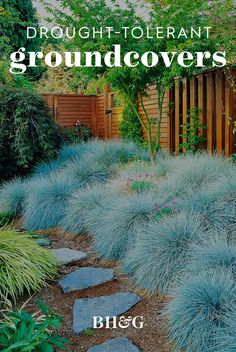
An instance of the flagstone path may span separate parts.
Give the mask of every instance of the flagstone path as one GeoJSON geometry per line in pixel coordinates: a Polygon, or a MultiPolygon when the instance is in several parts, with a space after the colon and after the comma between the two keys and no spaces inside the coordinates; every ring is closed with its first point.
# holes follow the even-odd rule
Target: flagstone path
{"type": "MultiPolygon", "coordinates": [[[[94,316],[101,317],[101,321],[104,322],[107,317],[117,317],[125,313],[141,301],[140,297],[134,293],[128,292],[119,292],[111,295],[88,298],[76,299],[73,308],[73,332],[78,335],[89,329],[93,328],[94,324],[94,316]]],[[[84,290],[114,280],[115,276],[112,269],[85,267],[81,267],[65,276],[58,282],[64,294],[76,291],[84,290]]],[[[116,338],[106,341],[105,343],[89,348],[88,352],[140,352],[140,349],[132,344],[130,340],[126,338],[116,338]]],[[[67,248],[60,248],[58,249],[52,249],[52,253],[56,256],[59,262],[65,265],[69,265],[80,260],[87,258],[87,253],[67,248]]]]}

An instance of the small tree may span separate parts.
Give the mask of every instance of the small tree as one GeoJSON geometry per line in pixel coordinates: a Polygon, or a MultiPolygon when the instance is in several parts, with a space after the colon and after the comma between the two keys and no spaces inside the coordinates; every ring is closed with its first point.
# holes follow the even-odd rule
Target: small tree
{"type": "Polygon", "coordinates": [[[56,155],[56,152],[63,140],[63,136],[60,127],[54,123],[47,106],[40,96],[26,90],[2,87],[0,90],[0,174],[0,180],[6,179],[16,175],[25,174],[29,172],[35,164],[41,160],[52,158],[56,155]]]}
{"type": "MultiPolygon", "coordinates": [[[[68,26],[72,24],[78,29],[84,26],[97,27],[99,22],[99,27],[113,27],[114,31],[110,37],[104,33],[102,37],[82,39],[78,34],[72,41],[67,43],[69,49],[73,51],[79,48],[81,52],[94,51],[99,51],[103,53],[113,50],[113,44],[121,44],[121,56],[129,51],[134,51],[141,55],[146,52],[177,52],[188,51],[193,54],[194,62],[192,66],[181,68],[175,60],[170,67],[166,67],[164,61],[160,60],[157,65],[148,67],[140,64],[135,67],[108,67],[104,65],[100,67],[78,68],[74,69],[75,78],[79,81],[84,77],[88,80],[103,77],[116,89],[121,91],[127,98],[148,139],[148,148],[153,161],[156,157],[156,153],[161,147],[160,143],[163,103],[167,88],[172,85],[174,77],[181,77],[191,75],[195,69],[196,51],[209,51],[213,53],[219,48],[219,44],[226,44],[227,38],[220,40],[218,34],[207,38],[207,31],[199,38],[192,39],[181,37],[170,39],[165,36],[159,39],[155,38],[155,27],[160,25],[164,28],[171,26],[175,28],[177,33],[183,26],[187,28],[194,27],[206,27],[213,26],[215,34],[219,28],[214,27],[214,19],[217,14],[221,16],[226,26],[226,19],[233,8],[233,1],[225,0],[226,11],[222,5],[222,1],[209,2],[209,0],[203,0],[195,2],[191,0],[157,0],[149,1],[152,5],[148,15],[141,17],[136,14],[136,5],[129,0],[125,0],[125,7],[120,6],[115,0],[111,1],[112,5],[108,5],[106,0],[61,0],[62,7],[69,9],[70,15],[57,9],[49,9],[54,15],[60,25],[68,26]],[[143,99],[147,94],[147,89],[150,84],[155,85],[157,93],[157,101],[159,114],[157,119],[147,113],[143,99]],[[152,39],[145,36],[137,40],[130,36],[126,37],[115,33],[120,33],[123,27],[133,28],[138,27],[142,28],[145,34],[147,26],[154,29],[151,31],[152,39]],[[144,120],[132,98],[138,96],[145,116],[144,120]]],[[[206,68],[212,60],[205,60],[206,68]]],[[[148,13],[148,8],[143,12],[148,13]]]]}
{"type": "MultiPolygon", "coordinates": [[[[6,63],[11,52],[19,50],[20,47],[25,47],[27,51],[39,51],[42,41],[42,40],[37,37],[33,39],[28,39],[26,35],[26,30],[27,26],[32,26],[36,28],[40,25],[39,24],[36,14],[36,9],[34,8],[31,0],[0,0],[0,58],[1,56],[0,65],[0,83],[8,84],[16,80],[16,86],[20,85],[27,86],[27,84],[22,77],[11,77],[8,71],[9,69],[6,63]]],[[[41,66],[29,69],[26,78],[32,80],[38,80],[43,71],[41,66]]]]}

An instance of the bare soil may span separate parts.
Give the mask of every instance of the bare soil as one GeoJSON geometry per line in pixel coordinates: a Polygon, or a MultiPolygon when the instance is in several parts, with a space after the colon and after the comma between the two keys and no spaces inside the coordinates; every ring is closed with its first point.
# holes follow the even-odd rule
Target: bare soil
{"type": "Polygon", "coordinates": [[[90,347],[104,342],[109,339],[117,337],[127,337],[144,352],[170,352],[174,350],[168,340],[165,318],[162,313],[167,297],[147,297],[143,292],[137,291],[128,278],[119,272],[117,261],[103,261],[97,258],[91,249],[91,238],[88,236],[75,236],[63,233],[56,229],[55,231],[41,232],[40,235],[46,235],[52,243],[52,248],[56,248],[67,247],[72,249],[85,250],[88,254],[88,259],[83,260],[66,267],[62,267],[58,275],[57,280],[80,267],[87,266],[109,268],[113,268],[116,275],[116,280],[92,288],[72,293],[64,294],[56,281],[32,297],[27,306],[27,310],[34,312],[36,309],[36,303],[37,299],[43,299],[54,311],[62,316],[64,321],[59,331],[61,335],[68,338],[72,344],[68,346],[67,351],[76,352],[86,352],[90,347]],[[126,329],[104,329],[106,328],[92,330],[93,335],[91,337],[84,334],[77,336],[72,332],[72,312],[74,301],[79,298],[93,297],[113,294],[122,291],[130,291],[139,294],[143,300],[124,315],[127,317],[143,316],[145,323],[143,329],[135,329],[133,326],[126,329]]]}

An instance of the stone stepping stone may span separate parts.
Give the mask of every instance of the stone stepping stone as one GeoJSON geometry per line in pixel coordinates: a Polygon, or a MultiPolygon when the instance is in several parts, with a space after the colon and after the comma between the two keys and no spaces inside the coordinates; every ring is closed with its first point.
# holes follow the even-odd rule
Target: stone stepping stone
{"type": "Polygon", "coordinates": [[[141,352],[139,348],[134,345],[126,338],[115,338],[104,343],[90,348],[87,352],[141,352]]]}
{"type": "Polygon", "coordinates": [[[114,273],[112,269],[95,268],[89,267],[82,267],[84,268],[80,268],[73,272],[67,275],[61,280],[60,279],[59,283],[64,293],[74,292],[72,291],[80,290],[95,286],[112,280],[115,279],[114,273]]]}
{"type": "Polygon", "coordinates": [[[52,249],[52,252],[59,262],[66,265],[82,259],[84,259],[87,257],[87,253],[86,253],[82,251],[74,250],[67,248],[60,248],[58,249],[52,249]]]}
{"type": "Polygon", "coordinates": [[[49,239],[47,238],[39,238],[35,240],[37,241],[36,242],[39,246],[43,247],[47,247],[51,245],[51,243],[49,239]]]}
{"type": "Polygon", "coordinates": [[[96,316],[103,317],[104,322],[106,316],[115,317],[124,313],[128,311],[141,300],[138,295],[128,292],[121,292],[112,295],[89,298],[77,299],[74,304],[73,311],[73,330],[75,334],[79,334],[85,330],[89,328],[93,328],[93,317],[96,316]]]}

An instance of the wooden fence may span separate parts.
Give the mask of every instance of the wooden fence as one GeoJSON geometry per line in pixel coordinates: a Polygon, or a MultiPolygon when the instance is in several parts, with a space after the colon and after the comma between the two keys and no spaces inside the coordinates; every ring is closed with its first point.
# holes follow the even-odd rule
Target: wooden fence
{"type": "MultiPolygon", "coordinates": [[[[218,155],[224,153],[228,156],[236,151],[235,146],[236,142],[233,133],[233,121],[236,121],[236,94],[233,89],[233,82],[236,81],[236,70],[232,70],[230,80],[223,70],[212,71],[204,72],[189,79],[176,80],[173,88],[168,90],[164,100],[163,109],[163,118],[161,126],[161,146],[168,149],[176,154],[185,150],[179,146],[186,140],[181,135],[183,131],[182,125],[189,123],[192,110],[197,109],[199,118],[199,122],[202,127],[199,127],[198,134],[203,136],[205,140],[201,146],[211,152],[217,151],[218,155]]],[[[122,118],[122,114],[123,108],[116,98],[116,94],[107,86],[104,93],[95,96],[77,95],[61,95],[47,94],[43,96],[52,110],[55,121],[64,127],[73,127],[78,120],[83,125],[88,126],[92,131],[94,136],[107,139],[120,137],[119,125],[122,118]]],[[[150,86],[148,90],[148,96],[144,98],[144,105],[150,117],[157,118],[159,114],[157,103],[157,94],[154,86],[150,86]]],[[[145,115],[139,100],[138,107],[141,117],[145,119],[145,115]]]]}
{"type": "Polygon", "coordinates": [[[211,152],[215,151],[219,154],[223,153],[227,156],[235,152],[235,142],[233,132],[233,121],[236,121],[236,94],[233,88],[233,82],[236,77],[236,71],[232,70],[229,77],[223,70],[207,71],[195,76],[191,79],[176,80],[174,87],[168,93],[169,108],[168,119],[168,148],[176,154],[184,150],[179,148],[181,143],[185,142],[184,137],[180,136],[183,131],[182,125],[190,122],[190,117],[194,109],[197,109],[200,127],[198,133],[203,136],[205,140],[201,146],[211,152]]]}

